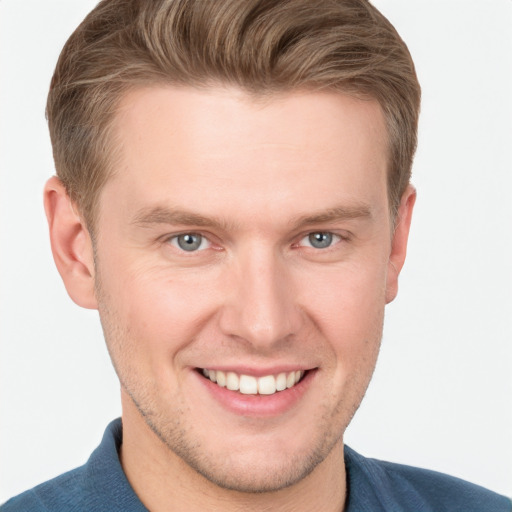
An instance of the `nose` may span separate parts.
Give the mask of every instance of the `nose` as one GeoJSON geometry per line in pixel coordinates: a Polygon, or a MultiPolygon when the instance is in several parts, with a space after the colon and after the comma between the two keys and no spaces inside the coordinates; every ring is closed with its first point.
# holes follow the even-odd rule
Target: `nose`
{"type": "Polygon", "coordinates": [[[291,269],[283,257],[271,250],[261,249],[249,249],[243,254],[239,254],[224,281],[225,301],[220,316],[220,328],[224,334],[250,344],[255,349],[262,351],[276,348],[298,332],[302,323],[302,313],[297,303],[294,283],[291,269]]]}

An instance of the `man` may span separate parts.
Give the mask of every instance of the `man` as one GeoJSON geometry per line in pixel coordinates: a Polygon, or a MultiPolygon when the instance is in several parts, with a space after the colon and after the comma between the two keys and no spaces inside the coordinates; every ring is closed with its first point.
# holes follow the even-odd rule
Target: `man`
{"type": "Polygon", "coordinates": [[[384,308],[397,294],[397,278],[404,261],[415,192],[409,184],[419,105],[419,88],[408,51],[389,23],[366,2],[237,2],[214,2],[101,2],[68,41],[55,72],[48,102],[48,114],[58,175],[45,186],[45,202],[55,260],[71,298],[83,307],[99,309],[107,345],[122,387],[123,418],[108,427],[104,440],[87,465],[9,501],[4,510],[214,510],[511,510],[507,499],[458,480],[424,471],[365,459],[343,445],[343,433],[359,405],[372,374],[380,343],[384,308]]]}

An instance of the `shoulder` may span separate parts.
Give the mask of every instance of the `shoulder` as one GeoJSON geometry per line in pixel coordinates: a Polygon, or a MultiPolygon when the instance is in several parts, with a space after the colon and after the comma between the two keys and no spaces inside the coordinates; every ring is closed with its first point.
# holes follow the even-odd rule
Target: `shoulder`
{"type": "Polygon", "coordinates": [[[138,499],[125,479],[120,482],[115,472],[105,472],[103,468],[99,468],[89,460],[87,464],[41,484],[12,498],[0,506],[0,512],[103,512],[107,510],[111,512],[143,512],[147,510],[138,499]]]}
{"type": "Polygon", "coordinates": [[[80,498],[83,494],[82,485],[83,481],[84,465],[37,486],[19,495],[12,498],[0,507],[1,512],[22,512],[69,511],[80,510],[80,498]]]}
{"type": "Polygon", "coordinates": [[[107,428],[100,444],[92,454],[86,464],[62,475],[37,486],[11,499],[0,507],[0,512],[80,512],[84,511],[91,512],[145,512],[146,508],[141,503],[128,482],[120,464],[118,453],[122,440],[122,425],[120,419],[112,422],[107,428]]]}
{"type": "Polygon", "coordinates": [[[448,512],[479,512],[483,511],[492,512],[512,512],[512,501],[506,497],[466,481],[434,471],[393,463],[363,457],[348,447],[345,447],[345,459],[347,467],[349,490],[349,500],[355,500],[360,496],[368,496],[379,510],[387,510],[395,512],[413,510],[417,511],[448,512]]]}

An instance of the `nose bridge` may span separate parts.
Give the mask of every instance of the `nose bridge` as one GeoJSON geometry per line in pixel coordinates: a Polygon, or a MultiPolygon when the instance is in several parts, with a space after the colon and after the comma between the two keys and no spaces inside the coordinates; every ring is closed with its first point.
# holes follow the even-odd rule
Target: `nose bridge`
{"type": "Polygon", "coordinates": [[[230,287],[223,313],[223,329],[226,334],[242,338],[256,347],[272,346],[277,343],[286,339],[297,330],[300,320],[300,313],[295,303],[291,274],[279,252],[270,247],[261,246],[255,247],[248,247],[238,255],[230,283],[230,287]]]}

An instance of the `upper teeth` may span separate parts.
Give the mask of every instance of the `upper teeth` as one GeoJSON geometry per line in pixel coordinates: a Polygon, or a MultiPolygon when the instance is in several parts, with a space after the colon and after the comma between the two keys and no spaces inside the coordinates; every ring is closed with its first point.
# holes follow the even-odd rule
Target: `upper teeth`
{"type": "Polygon", "coordinates": [[[230,371],[226,372],[219,370],[202,369],[203,375],[220,386],[235,391],[239,391],[243,394],[259,394],[270,395],[294,386],[304,375],[304,371],[298,370],[285,373],[285,372],[274,375],[268,375],[257,378],[257,377],[235,373],[230,371]]]}

